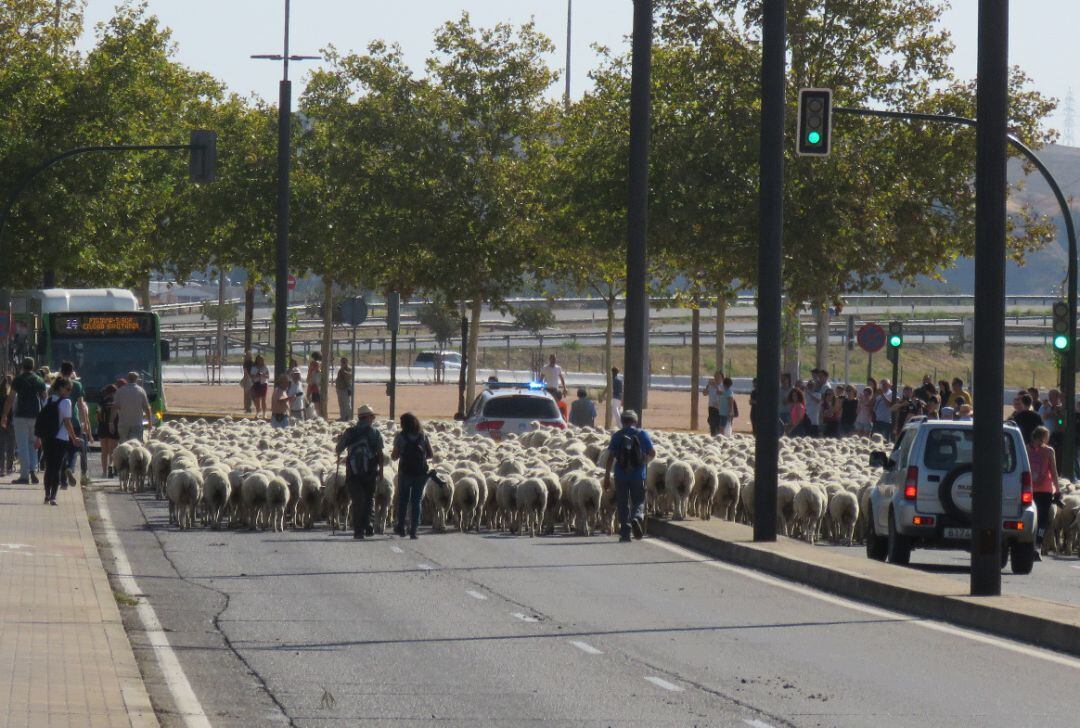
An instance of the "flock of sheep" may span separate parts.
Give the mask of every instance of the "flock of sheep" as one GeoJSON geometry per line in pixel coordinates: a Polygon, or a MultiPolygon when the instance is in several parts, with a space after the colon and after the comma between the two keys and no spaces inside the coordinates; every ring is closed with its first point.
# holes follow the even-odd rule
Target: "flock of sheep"
{"type": "MultiPolygon", "coordinates": [[[[152,489],[169,503],[170,520],[184,530],[200,523],[214,528],[311,528],[324,521],[334,530],[349,528],[351,503],[333,447],[345,425],[321,420],[304,421],[288,429],[274,429],[261,420],[173,421],[156,429],[150,443],[122,442],[112,455],[122,490],[152,489]]],[[[603,483],[610,433],[594,428],[558,429],[543,427],[499,440],[464,433],[459,424],[435,421],[425,426],[436,454],[432,465],[443,477],[428,479],[423,498],[424,521],[439,533],[451,526],[463,532],[484,528],[518,534],[553,534],[559,529],[583,535],[617,532],[614,491],[603,483]]],[[[889,447],[880,437],[836,439],[783,438],[776,512],[781,533],[813,542],[822,539],[848,545],[864,540],[868,492],[881,473],[869,465],[869,452],[889,447]]],[[[658,456],[647,466],[647,505],[649,513],[754,522],[753,439],[747,436],[719,437],[673,432],[651,432],[658,456]]],[[[1056,510],[1052,532],[1044,549],[1073,554],[1080,546],[1080,495],[1067,486],[1066,508],[1056,510]]],[[[393,517],[397,476],[388,452],[397,426],[382,421],[386,461],[384,478],[376,486],[374,525],[382,534],[393,517]]]]}

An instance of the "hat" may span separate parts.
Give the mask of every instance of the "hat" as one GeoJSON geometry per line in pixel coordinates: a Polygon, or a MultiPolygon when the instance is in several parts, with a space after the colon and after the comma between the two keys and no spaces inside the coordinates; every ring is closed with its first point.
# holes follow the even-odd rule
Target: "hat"
{"type": "Polygon", "coordinates": [[[362,404],[358,409],[357,413],[359,417],[363,417],[368,416],[375,417],[376,413],[370,406],[366,404],[362,404]]]}
{"type": "Polygon", "coordinates": [[[638,417],[637,413],[633,410],[624,410],[621,415],[621,420],[625,422],[629,421],[638,422],[638,417]]]}
{"type": "Polygon", "coordinates": [[[289,371],[289,375],[292,376],[300,376],[301,372],[299,368],[295,367],[289,371]]]}

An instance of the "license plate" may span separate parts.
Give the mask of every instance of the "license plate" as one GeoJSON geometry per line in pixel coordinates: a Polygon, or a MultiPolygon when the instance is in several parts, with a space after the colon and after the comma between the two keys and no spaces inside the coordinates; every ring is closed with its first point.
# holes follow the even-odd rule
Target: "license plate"
{"type": "Polygon", "coordinates": [[[972,534],[971,529],[967,528],[962,528],[948,527],[944,529],[944,534],[945,538],[954,539],[970,539],[972,534]]]}

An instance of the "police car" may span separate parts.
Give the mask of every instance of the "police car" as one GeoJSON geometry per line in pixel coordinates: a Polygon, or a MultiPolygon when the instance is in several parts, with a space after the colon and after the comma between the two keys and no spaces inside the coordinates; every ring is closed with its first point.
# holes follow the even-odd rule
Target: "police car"
{"type": "Polygon", "coordinates": [[[533,423],[565,430],[566,424],[562,417],[554,398],[539,382],[523,383],[489,383],[484,391],[479,394],[470,407],[463,424],[465,431],[471,434],[487,435],[497,439],[508,433],[524,433],[533,429],[533,423]]]}

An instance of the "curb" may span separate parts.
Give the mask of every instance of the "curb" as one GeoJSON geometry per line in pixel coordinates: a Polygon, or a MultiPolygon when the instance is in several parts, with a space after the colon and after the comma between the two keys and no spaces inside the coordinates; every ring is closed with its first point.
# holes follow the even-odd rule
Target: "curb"
{"type": "MultiPolygon", "coordinates": [[[[650,516],[648,524],[648,533],[719,560],[760,571],[834,594],[895,611],[940,621],[1080,657],[1080,607],[1020,596],[982,597],[965,596],[955,585],[946,592],[919,591],[889,578],[888,570],[894,571],[897,577],[909,577],[912,572],[901,567],[873,563],[874,569],[885,572],[874,577],[777,552],[776,544],[728,540],[709,534],[693,526],[709,522],[687,522],[681,525],[650,516]]],[[[853,567],[858,563],[845,555],[853,567]]]]}

